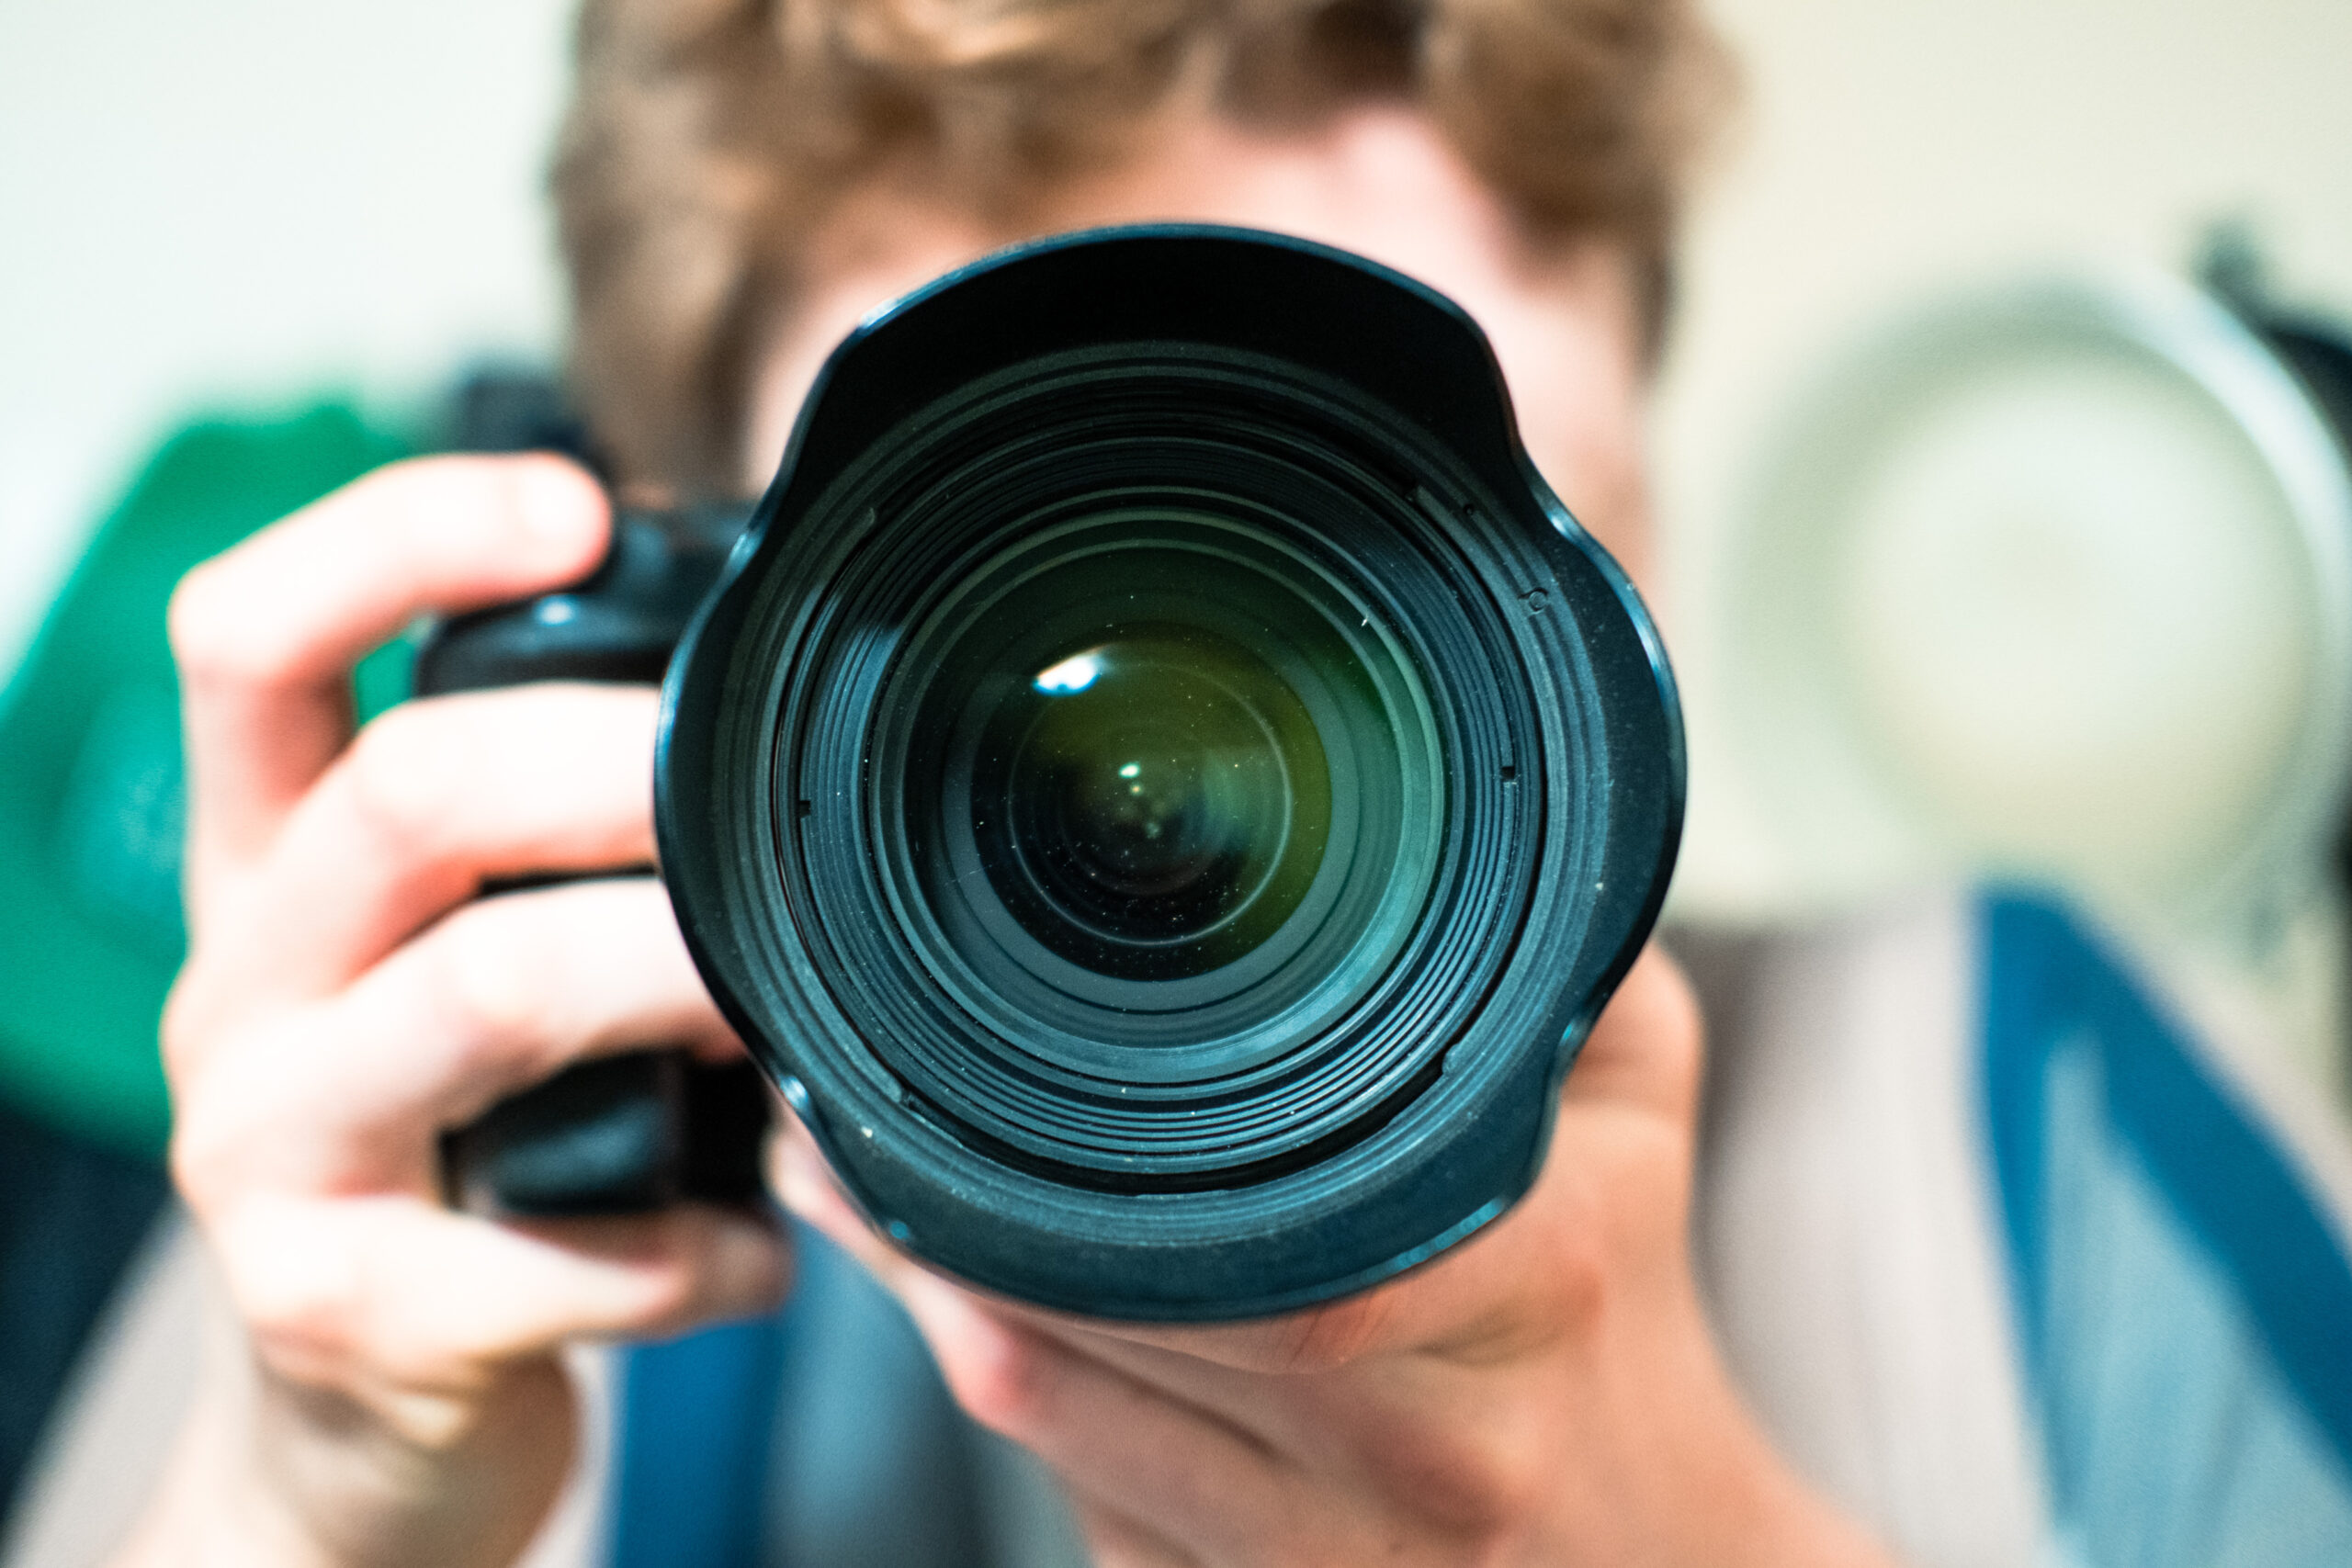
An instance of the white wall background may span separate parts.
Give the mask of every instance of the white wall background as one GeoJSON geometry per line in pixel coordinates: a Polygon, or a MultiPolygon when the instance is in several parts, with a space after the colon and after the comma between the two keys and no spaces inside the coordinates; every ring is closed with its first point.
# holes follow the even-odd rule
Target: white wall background
{"type": "MultiPolygon", "coordinates": [[[[397,407],[483,352],[553,354],[561,313],[541,199],[547,139],[560,100],[570,0],[416,0],[393,7],[317,0],[0,0],[0,670],[5,668],[81,533],[158,434],[195,409],[269,404],[338,387],[397,407]]],[[[1679,583],[1672,626],[1693,698],[1695,785],[1685,904],[1766,903],[1782,875],[1712,740],[1707,566],[1745,470],[1781,400],[1821,355],[1887,310],[1966,283],[2060,260],[2180,264],[2208,219],[2238,213],[2259,225],[2288,290],[2352,313],[2352,3],[2320,0],[1713,0],[1748,66],[1748,106],[1698,217],[1689,260],[1687,303],[1662,401],[1657,468],[1679,583]]]]}
{"type": "Polygon", "coordinates": [[[1675,590],[1669,623],[1692,710],[1692,824],[1676,895],[1685,908],[1770,908],[1803,874],[1782,863],[1742,795],[1736,761],[1718,743],[1710,572],[1742,483],[1785,400],[1843,342],[1888,314],[1950,291],[2050,266],[2186,265],[2209,221],[2234,215],[2251,221],[2272,255],[2280,293],[2352,317],[2352,3],[2324,0],[1710,0],[1747,67],[1747,106],[1690,237],[1685,304],[1663,394],[1655,452],[1675,590]]]}
{"type": "Polygon", "coordinates": [[[397,6],[306,0],[0,0],[0,671],[12,667],[23,635],[81,535],[153,440],[187,413],[208,407],[270,406],[339,387],[392,404],[428,391],[474,352],[550,353],[560,311],[540,197],[545,143],[560,103],[571,0],[406,0],[397,6]]]}

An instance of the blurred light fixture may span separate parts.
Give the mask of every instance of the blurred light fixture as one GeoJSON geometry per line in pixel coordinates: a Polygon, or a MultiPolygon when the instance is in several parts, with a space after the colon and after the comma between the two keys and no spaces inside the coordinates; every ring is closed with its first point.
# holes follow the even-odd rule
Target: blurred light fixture
{"type": "Polygon", "coordinates": [[[2166,278],[2047,281],[1961,300],[1899,322],[1835,365],[1781,433],[1738,519],[1731,561],[1731,715],[1749,771],[1815,897],[1837,897],[1934,877],[2022,874],[2190,916],[2227,912],[2316,875],[2338,833],[2352,745],[2352,353],[2323,326],[2271,312],[2246,286],[2243,258],[2220,251],[2205,289],[2166,278]]]}

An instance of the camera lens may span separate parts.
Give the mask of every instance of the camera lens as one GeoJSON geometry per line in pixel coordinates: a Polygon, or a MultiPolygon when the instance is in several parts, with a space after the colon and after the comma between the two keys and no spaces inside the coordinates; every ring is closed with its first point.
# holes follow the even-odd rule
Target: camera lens
{"type": "MultiPolygon", "coordinates": [[[[1022,524],[926,615],[878,697],[876,755],[890,804],[882,821],[899,906],[916,912],[917,946],[930,974],[976,1010],[1016,1009],[1027,1050],[1080,1072],[1109,1070],[1162,1079],[1231,1069],[1263,1054],[1263,1028],[1310,1000],[1328,1010],[1363,993],[1428,893],[1436,853],[1428,810],[1444,790],[1420,675],[1362,604],[1283,536],[1297,525],[1232,502],[1213,511],[1199,490],[1152,501],[1131,491],[1106,507],[1083,492],[1022,524]]],[[[1148,438],[1114,444],[1125,466],[1169,458],[1148,438]]]]}
{"type": "Polygon", "coordinates": [[[1546,1135],[1559,1073],[1654,916],[1679,820],[1680,761],[1669,687],[1631,592],[1533,482],[1512,442],[1492,362],[1466,320],[1428,293],[1333,252],[1224,231],[1164,231],[1062,242],[977,267],[860,330],[820,379],[783,472],[672,671],[656,784],[662,863],[688,941],[715,994],[871,1216],[900,1245],[980,1284],[1049,1305],[1130,1318],[1233,1317],[1303,1304],[1389,1276],[1488,1221],[1523,1190],[1546,1135]]]}
{"type": "Polygon", "coordinates": [[[1216,969],[1255,950],[1297,909],[1320,866],[1329,827],[1330,792],[1320,738],[1295,691],[1261,660],[1215,634],[1170,624],[1112,622],[1099,643],[1057,655],[1025,683],[1015,678],[982,728],[970,772],[960,780],[978,859],[992,892],[1031,938],[1091,971],[1134,979],[1182,978],[1216,969]]]}

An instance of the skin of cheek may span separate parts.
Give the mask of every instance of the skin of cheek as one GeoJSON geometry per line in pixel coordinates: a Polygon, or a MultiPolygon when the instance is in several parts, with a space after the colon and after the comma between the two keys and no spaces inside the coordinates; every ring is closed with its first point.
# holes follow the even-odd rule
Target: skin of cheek
{"type": "Polygon", "coordinates": [[[1149,136],[1141,153],[1100,172],[1066,180],[1026,203],[1015,217],[990,225],[908,185],[872,184],[833,210],[805,253],[804,286],[753,386],[745,480],[753,492],[764,486],[783,451],[802,399],[827,355],[868,310],[947,270],[1024,238],[1106,224],[1191,220],[1279,231],[1356,252],[1428,283],[1461,304],[1485,330],[1506,377],[1529,456],[1571,510],[1647,592],[1653,558],[1644,456],[1644,373],[1631,273],[1616,248],[1600,241],[1536,247],[1522,236],[1502,204],[1416,114],[1378,107],[1351,112],[1314,131],[1268,135],[1206,116],[1186,118],[1149,136]]]}

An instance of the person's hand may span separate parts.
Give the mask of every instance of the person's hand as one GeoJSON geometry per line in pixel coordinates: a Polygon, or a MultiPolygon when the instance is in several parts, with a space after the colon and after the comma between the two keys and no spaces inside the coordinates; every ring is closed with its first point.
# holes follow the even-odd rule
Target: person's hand
{"type": "Polygon", "coordinates": [[[164,1047],[175,1100],[173,1168],[242,1317],[251,1366],[211,1370],[165,1492],[128,1552],[130,1561],[466,1565],[510,1562],[546,1512],[572,1461],[576,1413],[557,1350],[575,1337],[660,1334],[767,1306],[782,1291],[787,1258],[775,1227],[759,1217],[691,1207],[643,1218],[515,1225],[450,1212],[436,1192],[435,1135],[581,1055],[657,1043],[740,1050],[706,997],[657,883],[639,874],[475,899],[495,878],[649,867],[654,694],[645,690],[548,684],[405,704],[354,736],[348,679],[355,660],[423,613],[477,607],[577,580],[597,560],[609,525],[605,500],[584,473],[552,457],[436,459],[395,466],[350,486],[191,573],[172,604],[191,781],[187,887],[191,953],[167,1007],[164,1047]]]}
{"type": "Polygon", "coordinates": [[[1744,1410],[1714,1352],[1692,1279],[1686,1239],[1700,1058],[1698,1014],[1679,972],[1653,949],[1634,968],[1569,1076],[1549,1157],[1537,1185],[1510,1214],[1436,1262],[1384,1288],[1302,1314],[1219,1328],[1153,1328],[1085,1322],[978,1297],[895,1255],[859,1223],[801,1134],[785,1153],[786,1199],[864,1258],[906,1301],[958,1399],[979,1421],[1035,1450],[1063,1479],[1102,1568],[1406,1564],[1883,1564],[1876,1548],[1795,1481],[1744,1410]]]}

